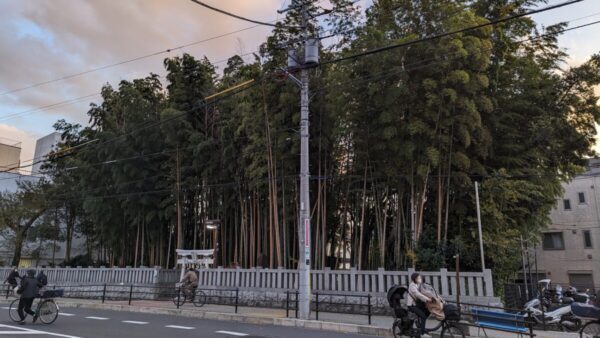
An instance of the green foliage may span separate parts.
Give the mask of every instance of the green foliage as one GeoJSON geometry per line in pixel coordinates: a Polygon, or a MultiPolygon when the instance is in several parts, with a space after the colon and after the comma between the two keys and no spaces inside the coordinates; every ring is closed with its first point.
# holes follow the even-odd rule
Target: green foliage
{"type": "MultiPolygon", "coordinates": [[[[452,256],[460,252],[462,269],[480,269],[473,182],[479,180],[487,265],[499,280],[507,280],[518,265],[518,236],[536,236],[548,223],[548,214],[561,192],[561,184],[579,173],[592,151],[600,114],[593,88],[600,83],[600,55],[579,66],[559,72],[566,55],[555,42],[563,24],[546,28],[552,35],[541,35],[531,18],[525,17],[493,26],[311,69],[310,133],[312,245],[315,268],[331,265],[333,255],[358,268],[403,269],[415,263],[423,270],[453,265],[452,256]]],[[[285,63],[286,53],[276,45],[299,37],[298,29],[275,28],[252,62],[246,64],[240,56],[231,56],[221,75],[208,60],[186,54],[163,61],[167,72],[165,84],[155,75],[102,88],[102,102],[89,108],[90,126],[82,127],[61,121],[55,127],[65,135],[63,150],[93,141],[66,156],[54,156],[50,162],[52,206],[88,239],[92,259],[115,264],[154,264],[172,267],[174,247],[197,248],[214,247],[213,234],[204,227],[207,219],[220,219],[218,261],[224,265],[294,267],[299,253],[297,243],[299,147],[297,128],[299,121],[298,89],[293,83],[272,81],[272,71],[285,63]],[[250,79],[261,79],[245,90],[204,99],[250,79]]],[[[339,42],[322,52],[323,61],[379,47],[467,27],[514,14],[543,1],[482,0],[476,1],[434,1],[378,0],[366,11],[366,23],[349,32],[357,20],[349,0],[331,1],[339,10],[329,21],[332,31],[344,32],[339,42]]],[[[301,18],[292,10],[282,21],[287,25],[297,25],[301,18]]],[[[319,13],[318,2],[312,1],[310,12],[319,13]]]]}

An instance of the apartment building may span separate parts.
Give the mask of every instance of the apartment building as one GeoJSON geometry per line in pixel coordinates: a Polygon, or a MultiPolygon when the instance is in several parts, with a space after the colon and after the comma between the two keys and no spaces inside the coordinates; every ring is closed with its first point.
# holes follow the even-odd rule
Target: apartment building
{"type": "Polygon", "coordinates": [[[552,222],[548,229],[542,234],[541,246],[536,249],[537,262],[537,268],[539,275],[552,279],[553,283],[559,284],[563,286],[572,285],[580,289],[600,289],[600,159],[590,159],[586,172],[574,178],[571,182],[564,184],[564,195],[558,201],[550,216],[552,222]]]}

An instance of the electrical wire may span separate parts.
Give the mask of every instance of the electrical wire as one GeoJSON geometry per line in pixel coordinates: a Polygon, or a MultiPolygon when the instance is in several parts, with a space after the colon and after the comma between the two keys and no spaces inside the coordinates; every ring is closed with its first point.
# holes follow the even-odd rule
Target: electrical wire
{"type": "MultiPolygon", "coordinates": [[[[443,60],[436,58],[422,60],[411,64],[407,64],[395,71],[391,71],[387,70],[359,80],[352,80],[340,83],[331,84],[326,86],[322,86],[313,91],[313,93],[322,92],[326,89],[333,87],[340,88],[338,87],[342,86],[376,80],[388,77],[407,71],[413,71],[421,68],[430,67],[440,62],[448,62],[447,54],[443,60]],[[428,62],[430,61],[439,61],[437,62],[428,62]]],[[[549,36],[559,34],[564,32],[582,28],[600,23],[600,20],[593,22],[564,29],[558,32],[548,33],[517,41],[516,43],[519,44],[536,40],[549,36]]],[[[458,57],[462,55],[462,53],[457,52],[456,55],[458,57]]],[[[521,178],[529,178],[532,176],[521,176],[521,178]]],[[[282,131],[288,131],[292,129],[286,129],[282,131]]],[[[518,178],[514,176],[511,178],[518,178]]],[[[574,19],[573,21],[578,19],[574,19]]]]}
{"type": "MultiPolygon", "coordinates": [[[[193,2],[199,5],[222,14],[241,20],[261,25],[273,27],[278,27],[278,25],[267,22],[266,22],[255,20],[240,16],[230,12],[214,7],[207,4],[198,0],[190,0],[193,2]]],[[[285,26],[283,27],[292,28],[297,28],[299,27],[285,26]]]]}
{"type": "MultiPolygon", "coordinates": [[[[573,27],[564,29],[558,32],[544,34],[526,39],[520,41],[517,43],[521,43],[534,40],[539,39],[546,36],[555,35],[568,31],[574,30],[593,25],[600,23],[600,20],[593,22],[573,27]]],[[[583,0],[574,0],[569,2],[548,7],[535,11],[536,13],[558,7],[561,7],[571,3],[582,1],[583,0]]],[[[166,122],[167,121],[159,121],[159,124],[166,122]]],[[[126,134],[117,137],[117,138],[121,137],[126,136],[126,134]]],[[[15,168],[12,168],[8,170],[14,170],[15,168]]],[[[149,127],[151,126],[147,126],[143,129],[149,127]]],[[[579,20],[575,19],[571,21],[579,20]]],[[[447,59],[443,60],[447,62],[447,59]]],[[[594,14],[587,16],[588,17],[594,14]]],[[[505,19],[502,20],[506,21],[505,19]]],[[[399,70],[402,71],[404,70],[399,70]]]]}
{"type": "Polygon", "coordinates": [[[256,28],[262,25],[255,25],[230,32],[214,36],[197,41],[188,43],[163,50],[124,60],[79,72],[52,79],[5,91],[0,93],[1,96],[18,92],[37,87],[56,82],[62,81],[114,67],[148,58],[166,53],[170,53],[175,50],[189,47],[225,37],[256,28]]]}
{"type": "Polygon", "coordinates": [[[433,41],[445,37],[454,35],[495,25],[526,16],[540,13],[567,6],[583,1],[585,0],[571,0],[565,2],[535,10],[533,10],[517,14],[511,16],[464,28],[452,31],[434,35],[409,41],[376,48],[359,53],[338,58],[320,63],[319,66],[322,66],[330,64],[354,59],[398,48],[406,47],[425,42],[433,41]]]}

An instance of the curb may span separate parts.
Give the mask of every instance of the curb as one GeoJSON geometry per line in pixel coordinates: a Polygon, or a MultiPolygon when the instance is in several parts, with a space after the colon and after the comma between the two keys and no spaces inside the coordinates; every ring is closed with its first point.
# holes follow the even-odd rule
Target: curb
{"type": "Polygon", "coordinates": [[[365,325],[339,323],[310,320],[305,320],[293,318],[283,318],[263,317],[240,314],[228,313],[209,312],[185,309],[172,309],[134,306],[130,305],[108,304],[65,302],[60,301],[59,306],[67,308],[82,308],[142,313],[152,314],[175,315],[194,318],[213,320],[230,321],[239,322],[248,324],[293,327],[336,332],[341,333],[350,333],[368,335],[383,337],[391,337],[391,329],[365,325]]]}

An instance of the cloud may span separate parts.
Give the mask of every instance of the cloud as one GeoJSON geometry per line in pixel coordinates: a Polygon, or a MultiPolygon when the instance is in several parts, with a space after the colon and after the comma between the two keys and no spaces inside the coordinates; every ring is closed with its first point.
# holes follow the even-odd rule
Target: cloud
{"type": "MultiPolygon", "coordinates": [[[[80,1],[58,0],[43,2],[32,0],[5,0],[0,3],[0,66],[0,92],[17,88],[156,52],[256,25],[214,12],[188,1],[142,0],[112,1],[84,0],[80,1]]],[[[151,72],[164,74],[162,60],[168,56],[174,56],[186,52],[200,58],[206,55],[212,61],[224,60],[238,52],[241,40],[247,52],[255,51],[270,32],[270,27],[258,27],[253,29],[153,57],[63,81],[56,82],[7,95],[0,96],[0,123],[3,116],[21,111],[99,92],[102,85],[109,83],[116,85],[119,81],[144,76],[151,72]]],[[[224,1],[209,0],[212,5],[259,20],[272,21],[277,18],[276,10],[282,5],[280,0],[224,1]]],[[[35,114],[42,114],[86,122],[86,105],[78,104],[35,114]]],[[[45,130],[50,131],[50,125],[45,130]]]]}

